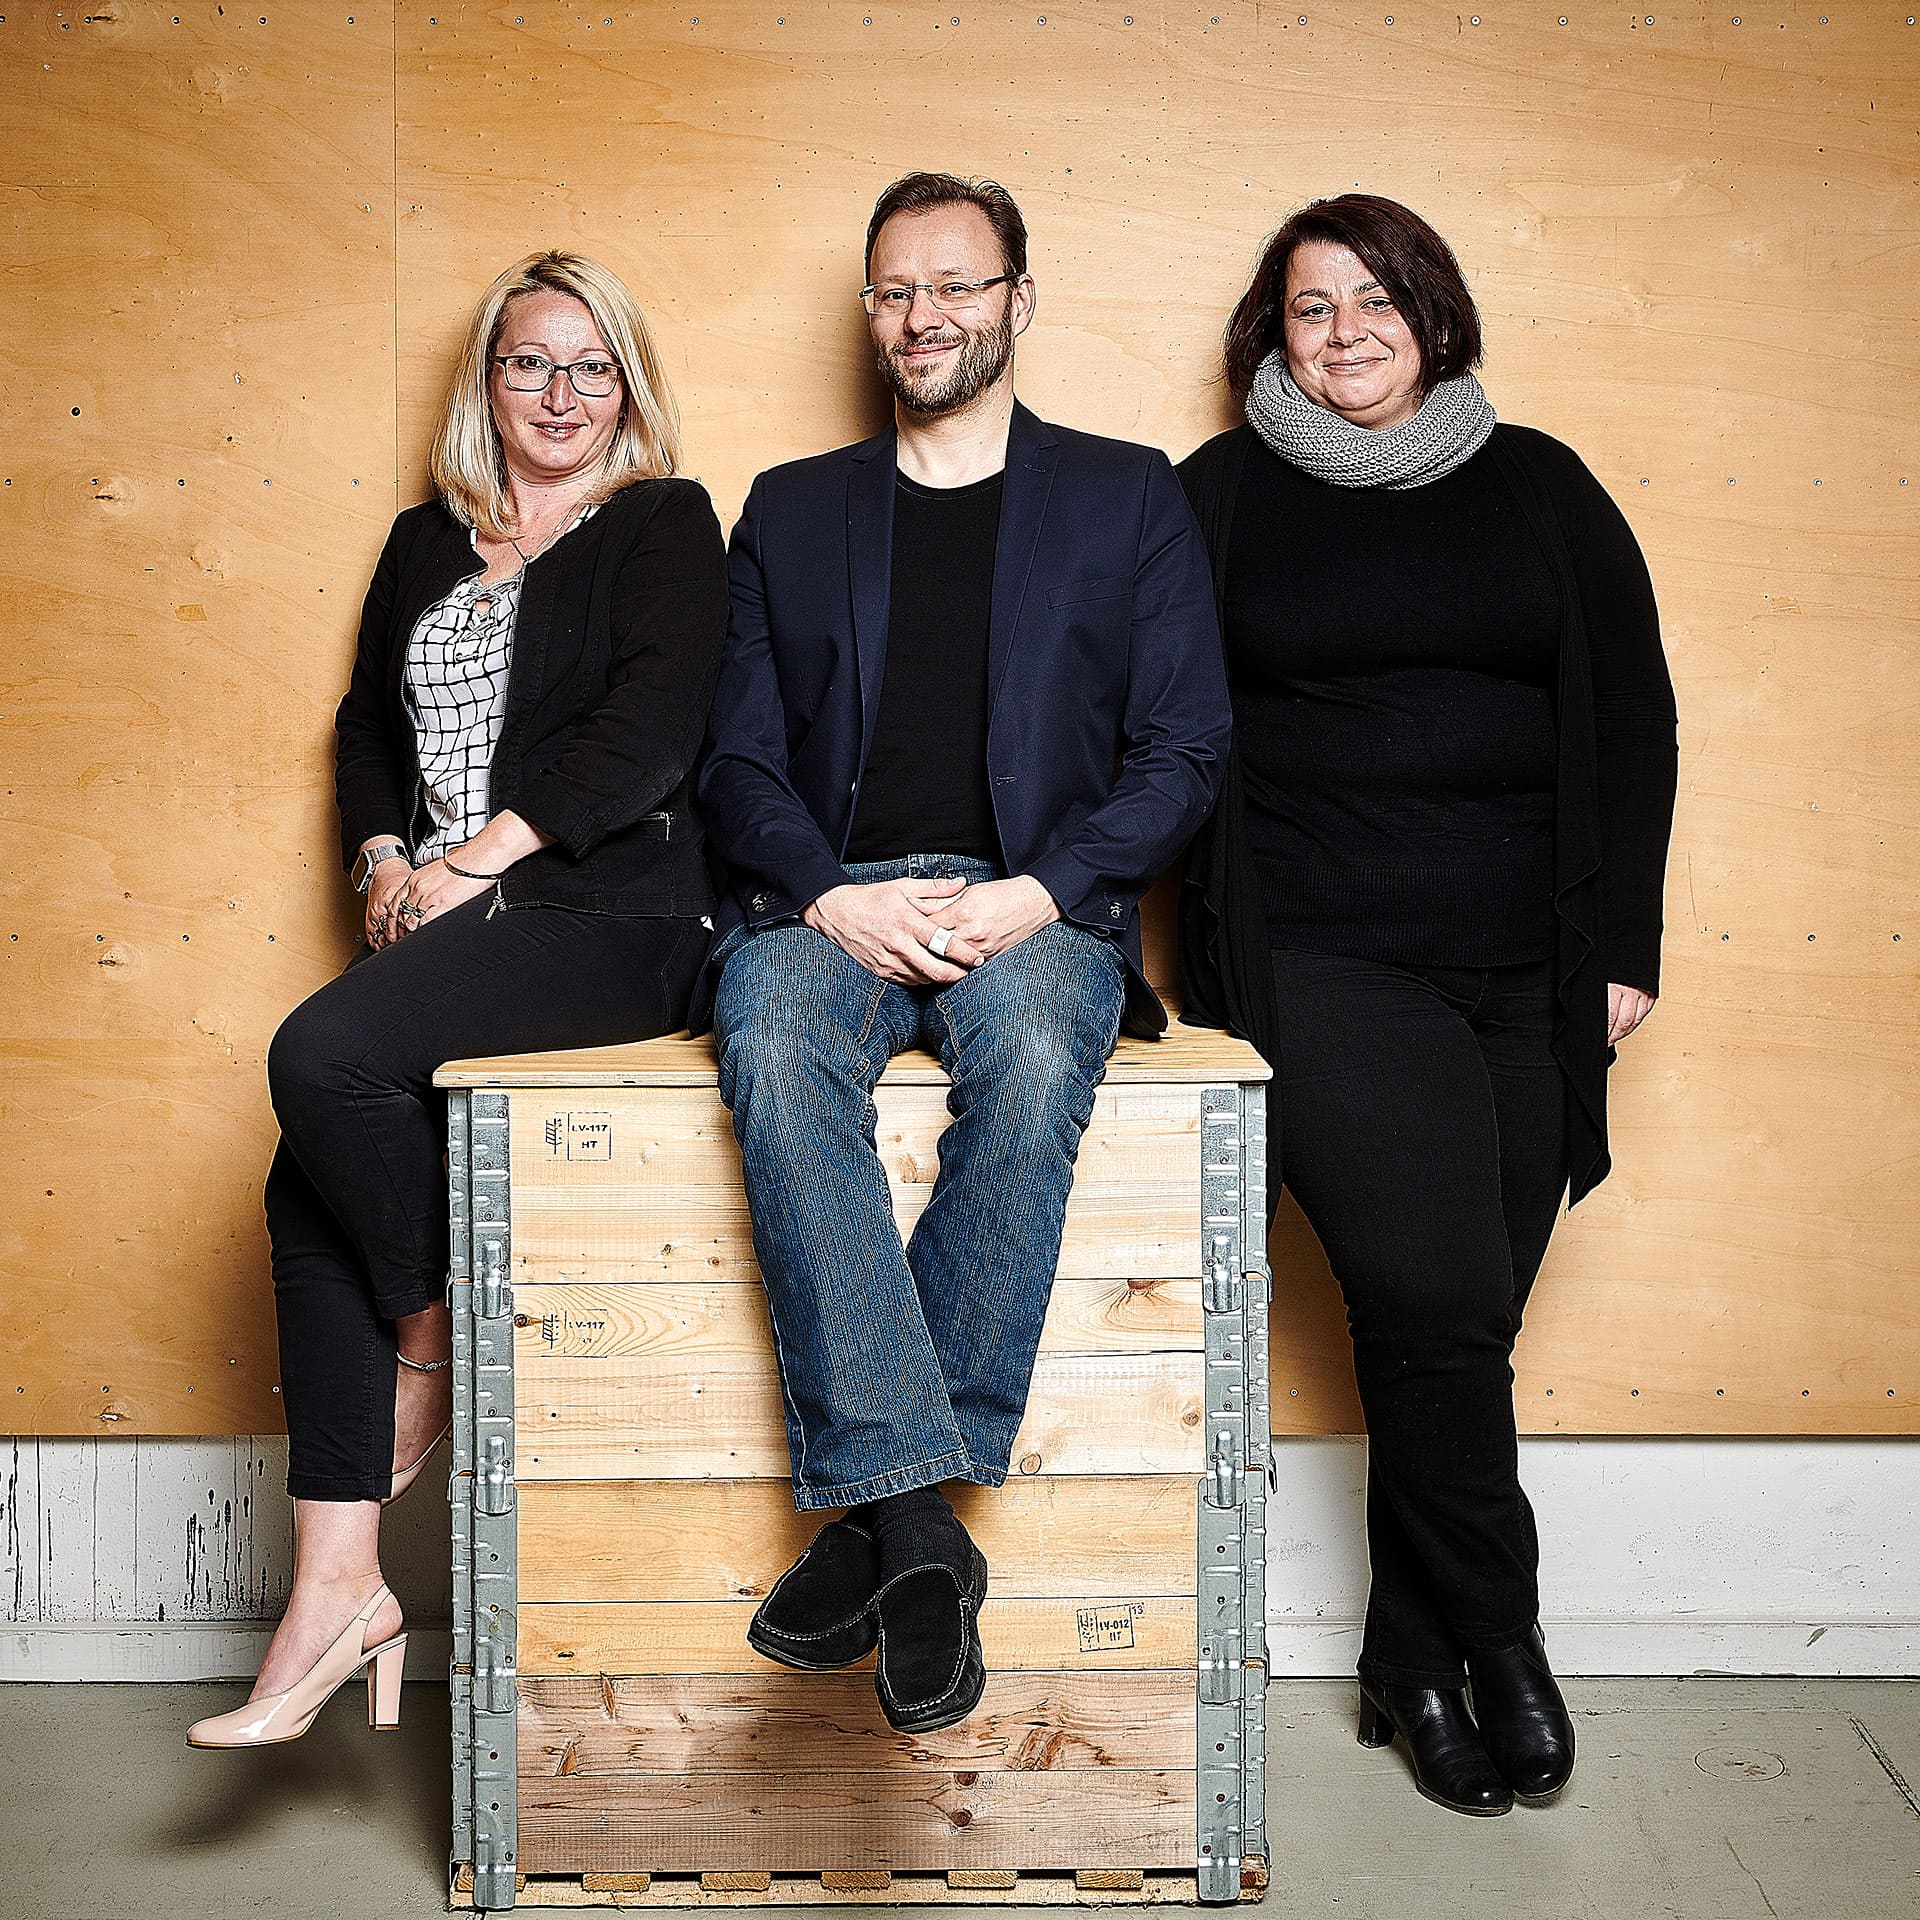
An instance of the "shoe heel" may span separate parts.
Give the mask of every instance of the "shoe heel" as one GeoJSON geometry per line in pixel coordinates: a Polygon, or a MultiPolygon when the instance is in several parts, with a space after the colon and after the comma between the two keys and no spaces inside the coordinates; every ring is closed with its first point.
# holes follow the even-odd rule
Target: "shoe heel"
{"type": "Polygon", "coordinates": [[[1357,1734],[1358,1744],[1368,1748],[1382,1748],[1390,1746],[1395,1736],[1395,1728],[1383,1709],[1362,1689],[1359,1696],[1359,1712],[1357,1734]]]}
{"type": "Polygon", "coordinates": [[[404,1634],[380,1648],[370,1661],[367,1670],[369,1726],[377,1730],[395,1730],[399,1722],[406,1639],[404,1634]]]}

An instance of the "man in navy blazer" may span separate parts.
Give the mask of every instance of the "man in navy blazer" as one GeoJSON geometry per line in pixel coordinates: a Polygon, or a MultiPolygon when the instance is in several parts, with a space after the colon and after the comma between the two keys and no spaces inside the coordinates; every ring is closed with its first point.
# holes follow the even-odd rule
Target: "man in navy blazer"
{"type": "Polygon", "coordinates": [[[864,306],[896,424],[873,440],[759,475],[730,542],[731,625],[699,789],[711,839],[732,872],[695,1026],[710,1003],[780,1361],[797,1506],[848,1508],[773,1587],[748,1632],[763,1655],[801,1668],[842,1667],[879,1645],[878,1697],[894,1727],[923,1732],[965,1718],[985,1687],[975,1619],[988,1568],[939,1489],[946,1480],[1000,1485],[1027,1396],[1079,1141],[1119,1028],[1157,1035],[1166,1017],[1142,970],[1136,905],[1205,818],[1227,748],[1229,716],[1209,567],[1181,489],[1161,452],[1045,425],[1013,399],[1014,343],[1035,312],[1023,221],[1003,187],[916,173],[883,193],[868,228],[864,306]],[[919,1044],[938,1051],[952,1084],[938,1181],[904,1248],[874,1140],[873,1087],[891,1054],[919,1044]]]}

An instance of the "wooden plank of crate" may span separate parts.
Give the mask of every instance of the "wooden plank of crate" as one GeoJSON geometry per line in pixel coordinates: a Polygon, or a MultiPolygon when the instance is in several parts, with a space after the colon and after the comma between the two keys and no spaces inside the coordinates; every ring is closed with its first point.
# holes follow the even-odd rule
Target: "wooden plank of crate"
{"type": "MultiPolygon", "coordinates": [[[[750,1226],[730,1120],[713,1092],[669,1088],[639,1092],[605,1089],[588,1106],[567,1090],[519,1095],[511,1104],[516,1253],[561,1263],[620,1258],[657,1265],[664,1277],[739,1276],[751,1257],[750,1226]]],[[[1075,1277],[1179,1278],[1192,1273],[1199,1201],[1200,1100],[1192,1087],[1137,1085],[1100,1089],[1079,1159],[1064,1226],[1060,1272],[1075,1277]]],[[[930,1196],[938,1171],[938,1137],[950,1120],[941,1088],[904,1086],[881,1095],[876,1136],[901,1231],[908,1234],[930,1196]]]]}
{"type": "MultiPolygon", "coordinates": [[[[680,1480],[530,1481],[517,1491],[521,1601],[759,1600],[810,1541],[826,1516],[794,1511],[790,1490],[781,1480],[680,1480]]],[[[1063,1596],[1119,1590],[1139,1594],[1192,1593],[1195,1579],[1195,1492],[1193,1479],[1179,1474],[1083,1478],[1017,1475],[999,1489],[955,1485],[947,1489],[957,1512],[990,1562],[993,1591],[1002,1598],[1063,1596]]]]}
{"type": "MultiPolygon", "coordinates": [[[[670,1197],[642,1196],[623,1206],[581,1207],[549,1199],[536,1209],[515,1206],[515,1247],[532,1260],[579,1266],[629,1260],[663,1280],[701,1277],[757,1280],[745,1195],[738,1185],[677,1189],[670,1197]]],[[[1173,1185],[1103,1192],[1094,1189],[1070,1195],[1056,1275],[1070,1278],[1184,1278],[1194,1270],[1198,1216],[1198,1146],[1191,1192],[1173,1185]]],[[[920,1209],[897,1206],[894,1214],[904,1237],[909,1234],[920,1209]]]]}
{"type": "Polygon", "coordinates": [[[726,1858],[732,1871],[916,1870],[960,1867],[1073,1868],[1090,1857],[1151,1868],[1190,1863],[1194,1847],[1195,1775],[1191,1770],[1094,1770],[1068,1775],[1006,1771],[954,1772],[890,1778],[885,1796],[874,1794],[872,1775],[858,1770],[843,1773],[633,1774],[622,1776],[521,1776],[518,1814],[518,1862],[527,1872],[575,1871],[589,1858],[597,1871],[706,1871],[701,1862],[726,1858]]]}
{"type": "Polygon", "coordinates": [[[710,1893],[763,1892],[769,1890],[771,1877],[768,1871],[704,1871],[700,1877],[703,1890],[710,1893]]]}
{"type": "MultiPolygon", "coordinates": [[[[716,1076],[716,1058],[711,1035],[695,1039],[679,1036],[644,1042],[535,1054],[471,1058],[447,1063],[435,1075],[436,1085],[512,1088],[585,1088],[635,1086],[712,1086],[716,1076]]],[[[1110,1058],[1106,1084],[1265,1082],[1271,1069],[1252,1047],[1221,1032],[1174,1024],[1157,1040],[1122,1037],[1110,1058]]],[[[934,1055],[915,1049],[895,1057],[883,1076],[882,1087],[947,1084],[944,1072],[934,1055]]]]}
{"type": "MultiPolygon", "coordinates": [[[[744,1194],[738,1186],[682,1189],[667,1204],[653,1199],[635,1202],[630,1209],[546,1206],[524,1218],[515,1203],[516,1251],[541,1265],[596,1266],[628,1264],[638,1277],[668,1281],[695,1278],[758,1282],[744,1194]]],[[[1199,1203],[1196,1192],[1085,1193],[1069,1200],[1056,1276],[1063,1278],[1179,1279],[1193,1274],[1199,1203]]],[[[910,1231],[919,1209],[895,1208],[904,1238],[910,1231]]]]}
{"type": "MultiPolygon", "coordinates": [[[[517,1479],[780,1477],[790,1472],[778,1374],[761,1358],[725,1355],[666,1355],[642,1361],[582,1361],[536,1353],[516,1361],[517,1479]]],[[[1202,1354],[1042,1354],[1036,1362],[1026,1414],[1012,1450],[1015,1474],[1199,1473],[1204,1463],[1202,1354]]]]}
{"type": "MultiPolygon", "coordinates": [[[[583,1103],[581,1090],[527,1091],[510,1102],[511,1152],[516,1184],[534,1205],[560,1199],[584,1206],[623,1205],[681,1189],[738,1185],[741,1163],[730,1116],[714,1089],[608,1090],[601,1104],[583,1103]]],[[[1104,1085],[1096,1092],[1076,1181],[1114,1185],[1185,1171],[1200,1134],[1200,1101],[1191,1086],[1104,1085]]],[[[876,1099],[875,1147],[895,1193],[932,1187],[939,1172],[938,1139],[952,1120],[944,1086],[883,1087],[876,1099]]]]}
{"type": "MultiPolygon", "coordinates": [[[[766,1294],[757,1272],[742,1278],[703,1278],[664,1282],[647,1278],[640,1262],[559,1263],[516,1258],[514,1281],[516,1358],[617,1359],[672,1354],[745,1354],[773,1360],[766,1294]]],[[[1205,1343],[1199,1279],[1058,1279],[1053,1287],[1040,1343],[1041,1352],[1200,1351],[1205,1343]]]]}
{"type": "MultiPolygon", "coordinates": [[[[752,1601],[657,1603],[523,1603],[519,1609],[518,1668],[522,1674],[582,1672],[611,1675],[768,1673],[770,1665],[748,1647],[744,1634],[755,1605],[752,1601]]],[[[980,1616],[989,1672],[1195,1667],[1195,1601],[1191,1594],[1175,1596],[1092,1595],[1055,1599],[1001,1599],[990,1592],[980,1616]]],[[[794,1672],[790,1683],[799,1689],[822,1677],[794,1672]]]]}
{"type": "Polygon", "coordinates": [[[1075,1885],[1084,1891],[1133,1891],[1142,1889],[1144,1876],[1139,1869],[1092,1868],[1076,1870],[1075,1885]]]}
{"type": "Polygon", "coordinates": [[[820,1876],[820,1883],[826,1890],[837,1892],[871,1892],[889,1890],[893,1876],[889,1870],[825,1871],[820,1876]]]}
{"type": "MultiPolygon", "coordinates": [[[[768,1894],[749,1900],[734,1892],[707,1893],[698,1874],[633,1875],[651,1881],[645,1891],[615,1891],[587,1885],[588,1879],[615,1879],[623,1877],[543,1874],[523,1883],[516,1904],[527,1909],[588,1908],[706,1908],[838,1906],[896,1907],[905,1905],[1092,1908],[1196,1904],[1198,1896],[1193,1872],[1144,1872],[1140,1889],[1080,1889],[1071,1870],[1021,1874],[1011,1869],[955,1869],[948,1873],[889,1873],[884,1889],[826,1884],[861,1876],[772,1874],[768,1894]]],[[[1263,1863],[1243,1865],[1242,1901],[1259,1900],[1267,1883],[1263,1863]],[[1257,1879],[1248,1869],[1260,1864],[1257,1879]]],[[[457,1911],[471,1908],[470,1869],[466,1886],[456,1882],[451,1904],[457,1911]]]]}
{"type": "Polygon", "coordinates": [[[991,1672],[981,1705],[959,1726],[910,1736],[893,1731],[880,1711],[871,1679],[863,1674],[822,1674],[797,1689],[787,1672],[731,1675],[538,1675],[521,1679],[518,1758],[523,1775],[766,1771],[772,1774],[862,1769],[877,1776],[943,1769],[1050,1771],[1192,1767],[1196,1761],[1194,1681],[1190,1671],[1124,1670],[1111,1672],[991,1672]]]}

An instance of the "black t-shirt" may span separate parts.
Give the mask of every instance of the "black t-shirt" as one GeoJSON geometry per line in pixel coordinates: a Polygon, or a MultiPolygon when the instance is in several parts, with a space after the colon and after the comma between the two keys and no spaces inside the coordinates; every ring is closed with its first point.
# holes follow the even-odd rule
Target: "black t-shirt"
{"type": "Polygon", "coordinates": [[[1542,959],[1553,950],[1553,826],[1557,752],[1555,693],[1561,608],[1552,572],[1494,459],[1485,449],[1449,476],[1418,489],[1338,488],[1304,474],[1257,442],[1250,450],[1230,533],[1224,624],[1252,851],[1259,869],[1271,943],[1412,964],[1486,966],[1542,959]]]}
{"type": "Polygon", "coordinates": [[[887,653],[878,712],[846,853],[846,861],[888,860],[915,853],[949,853],[999,862],[1001,854],[991,803],[986,762],[989,634],[1002,475],[950,490],[925,487],[902,474],[896,476],[887,653]]]}

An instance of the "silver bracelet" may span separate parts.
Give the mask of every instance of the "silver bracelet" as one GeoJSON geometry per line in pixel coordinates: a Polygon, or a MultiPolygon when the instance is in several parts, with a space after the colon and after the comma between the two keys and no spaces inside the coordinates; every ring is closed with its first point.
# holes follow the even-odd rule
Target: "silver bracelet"
{"type": "Polygon", "coordinates": [[[495,881],[503,877],[505,870],[491,873],[473,872],[456,865],[449,855],[444,854],[440,856],[442,863],[450,873],[465,879],[479,881],[495,881]]]}

